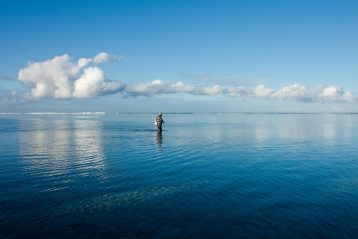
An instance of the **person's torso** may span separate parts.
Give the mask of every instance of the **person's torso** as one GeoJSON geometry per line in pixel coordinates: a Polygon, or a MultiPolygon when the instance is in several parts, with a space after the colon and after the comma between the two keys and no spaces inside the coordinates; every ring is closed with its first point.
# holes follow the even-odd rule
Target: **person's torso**
{"type": "Polygon", "coordinates": [[[161,125],[163,121],[162,117],[158,117],[160,116],[156,117],[156,121],[158,125],[161,125]]]}

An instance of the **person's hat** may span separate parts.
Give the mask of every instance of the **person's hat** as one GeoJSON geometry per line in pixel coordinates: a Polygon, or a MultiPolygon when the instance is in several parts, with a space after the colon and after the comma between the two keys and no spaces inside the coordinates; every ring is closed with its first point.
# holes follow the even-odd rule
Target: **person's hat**
{"type": "Polygon", "coordinates": [[[158,116],[162,116],[162,113],[159,113],[158,116]]]}

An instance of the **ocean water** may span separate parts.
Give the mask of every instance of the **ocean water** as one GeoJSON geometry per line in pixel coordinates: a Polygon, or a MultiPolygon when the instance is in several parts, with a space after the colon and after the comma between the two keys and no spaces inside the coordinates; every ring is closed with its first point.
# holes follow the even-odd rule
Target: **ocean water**
{"type": "Polygon", "coordinates": [[[0,238],[355,238],[358,234],[358,115],[354,114],[164,114],[164,131],[158,134],[154,125],[155,114],[51,115],[0,115],[0,238]]]}

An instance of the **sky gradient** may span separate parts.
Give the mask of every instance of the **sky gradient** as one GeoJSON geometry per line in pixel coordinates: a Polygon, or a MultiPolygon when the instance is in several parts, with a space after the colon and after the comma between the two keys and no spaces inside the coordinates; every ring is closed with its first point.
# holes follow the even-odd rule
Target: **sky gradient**
{"type": "Polygon", "coordinates": [[[40,112],[44,111],[65,112],[93,111],[132,112],[247,112],[358,112],[358,2],[345,0],[287,1],[107,1],[34,1],[0,0],[0,112],[40,112]],[[100,53],[104,58],[100,61],[95,60],[100,53]]]}

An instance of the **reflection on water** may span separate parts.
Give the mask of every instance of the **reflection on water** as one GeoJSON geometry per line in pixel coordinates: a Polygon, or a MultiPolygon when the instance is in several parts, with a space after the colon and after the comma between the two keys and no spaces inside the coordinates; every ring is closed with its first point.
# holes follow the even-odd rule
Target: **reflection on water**
{"type": "Polygon", "coordinates": [[[255,133],[254,136],[255,134],[256,139],[258,142],[265,141],[269,136],[269,130],[266,128],[258,126],[257,125],[254,129],[255,133]]]}
{"type": "Polygon", "coordinates": [[[104,168],[104,159],[102,139],[103,138],[102,133],[102,128],[100,122],[96,120],[75,120],[74,125],[76,130],[73,132],[74,138],[74,143],[76,156],[75,157],[80,160],[78,163],[82,164],[82,168],[88,168],[95,169],[99,170],[104,168]],[[83,166],[86,165],[86,167],[83,166]]]}
{"type": "Polygon", "coordinates": [[[277,138],[291,140],[302,140],[312,138],[321,138],[324,140],[328,140],[332,143],[339,138],[341,137],[349,139],[352,135],[352,117],[348,115],[340,116],[327,114],[329,115],[284,115],[274,119],[266,118],[261,122],[254,121],[250,126],[250,129],[255,131],[251,133],[255,136],[257,141],[262,141],[274,138],[277,138]],[[275,123],[271,121],[275,119],[275,123]]]}
{"type": "Polygon", "coordinates": [[[336,137],[336,123],[338,123],[334,120],[327,120],[325,121],[324,121],[322,125],[323,125],[323,137],[328,140],[334,140],[336,137]]]}
{"type": "Polygon", "coordinates": [[[162,147],[163,138],[162,133],[162,131],[157,131],[156,137],[157,145],[159,149],[162,147]]]}
{"type": "Polygon", "coordinates": [[[0,154],[0,221],[4,223],[0,231],[0,238],[328,238],[355,238],[358,232],[358,189],[357,185],[358,159],[358,119],[357,115],[333,115],[207,114],[172,114],[167,116],[168,124],[163,132],[153,131],[152,116],[132,114],[115,115],[92,117],[40,116],[20,117],[17,122],[2,120],[0,127],[0,154]]]}
{"type": "Polygon", "coordinates": [[[73,119],[55,120],[48,120],[36,119],[38,120],[27,121],[23,122],[20,131],[20,152],[23,158],[23,162],[26,166],[26,170],[30,171],[35,174],[41,173],[45,173],[49,176],[57,174],[64,174],[71,169],[81,169],[83,174],[88,170],[100,170],[104,168],[104,158],[102,142],[102,134],[101,123],[96,120],[73,119]]]}

